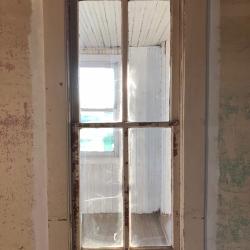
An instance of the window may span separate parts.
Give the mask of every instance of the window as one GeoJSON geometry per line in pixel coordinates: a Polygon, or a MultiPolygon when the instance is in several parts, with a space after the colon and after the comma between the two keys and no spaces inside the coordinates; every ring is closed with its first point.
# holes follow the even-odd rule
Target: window
{"type": "Polygon", "coordinates": [[[73,165],[77,167],[79,184],[79,193],[75,192],[74,202],[78,208],[75,223],[75,249],[172,249],[173,244],[172,161],[172,141],[173,127],[178,123],[170,120],[170,35],[170,1],[160,1],[156,0],[144,1],[94,1],[90,0],[78,2],[78,30],[75,35],[79,33],[77,54],[79,58],[78,67],[79,77],[76,81],[78,85],[74,109],[75,119],[73,139],[74,145],[73,165]],[[76,140],[80,141],[80,157],[78,157],[79,148],[76,140]]]}
{"type": "MultiPolygon", "coordinates": [[[[120,73],[119,70],[119,62],[118,58],[113,57],[111,61],[104,61],[110,59],[106,56],[98,57],[89,56],[85,55],[82,61],[80,59],[79,70],[79,91],[80,113],[80,122],[85,123],[89,123],[94,122],[98,123],[103,122],[110,122],[119,119],[119,104],[117,98],[118,92],[117,94],[120,73]]],[[[91,129],[90,128],[89,133],[81,133],[80,140],[80,151],[85,152],[95,152],[94,156],[98,153],[104,155],[114,155],[117,142],[117,137],[112,128],[105,128],[101,130],[91,129]]]]}

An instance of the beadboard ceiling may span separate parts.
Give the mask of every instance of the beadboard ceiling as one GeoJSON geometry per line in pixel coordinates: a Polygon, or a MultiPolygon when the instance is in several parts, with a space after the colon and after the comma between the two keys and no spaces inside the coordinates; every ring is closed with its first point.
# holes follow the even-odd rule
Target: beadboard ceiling
{"type": "MultiPolygon", "coordinates": [[[[80,49],[95,48],[113,48],[121,46],[121,6],[120,1],[94,1],[79,1],[79,43],[80,49]]],[[[169,39],[170,21],[170,1],[150,1],[129,1],[129,45],[134,47],[151,46],[158,45],[169,39]]]]}

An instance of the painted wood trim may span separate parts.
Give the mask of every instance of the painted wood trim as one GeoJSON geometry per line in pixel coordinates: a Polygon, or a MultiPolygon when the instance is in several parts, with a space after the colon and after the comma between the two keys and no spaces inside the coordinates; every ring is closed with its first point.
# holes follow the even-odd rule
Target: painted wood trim
{"type": "MultiPolygon", "coordinates": [[[[128,250],[174,250],[172,246],[161,246],[163,247],[157,246],[159,247],[129,247],[128,250]]],[[[119,247],[115,248],[111,247],[113,248],[81,248],[81,250],[124,250],[124,248],[123,247],[119,247]]]]}
{"type": "Polygon", "coordinates": [[[206,99],[207,67],[207,0],[196,1],[192,0],[187,1],[181,0],[181,15],[182,19],[181,30],[181,81],[180,89],[181,93],[180,130],[180,154],[181,198],[181,210],[183,208],[183,219],[181,216],[181,234],[183,234],[183,241],[181,241],[180,249],[191,250],[201,250],[205,249],[205,153],[205,145],[206,129],[205,125],[206,119],[206,99]]]}
{"type": "Polygon", "coordinates": [[[69,119],[70,127],[69,125],[70,143],[70,186],[70,199],[71,197],[70,206],[71,230],[71,236],[70,241],[72,250],[81,250],[80,229],[79,198],[79,192],[80,188],[79,181],[80,172],[79,163],[79,128],[75,124],[79,123],[79,99],[78,92],[79,94],[78,77],[78,39],[76,35],[78,32],[78,0],[67,0],[67,9],[68,13],[67,24],[67,35],[68,69],[69,72],[68,77],[69,102],[70,110],[69,119]]]}
{"type": "MultiPolygon", "coordinates": [[[[121,30],[122,57],[122,123],[125,124],[128,119],[128,96],[127,85],[128,63],[128,0],[121,0],[121,11],[122,15],[121,30]]],[[[129,167],[128,144],[128,128],[123,126],[123,199],[123,206],[124,222],[123,220],[124,248],[125,250],[129,249],[129,231],[130,227],[129,204],[129,167]]]]}
{"type": "Polygon", "coordinates": [[[102,123],[80,123],[74,124],[80,128],[121,128],[131,128],[150,127],[156,127],[169,128],[174,127],[179,125],[179,121],[177,120],[172,120],[174,121],[164,122],[120,122],[102,123]]]}
{"type": "MultiPolygon", "coordinates": [[[[180,120],[180,74],[181,52],[180,54],[181,46],[181,17],[180,6],[181,0],[173,0],[170,7],[171,17],[170,24],[171,22],[170,57],[171,71],[170,78],[171,76],[170,95],[170,120],[180,120]]],[[[172,185],[173,223],[173,248],[178,250],[180,249],[181,241],[183,241],[182,221],[183,209],[181,199],[183,181],[181,181],[180,156],[180,126],[172,128],[172,179],[173,181],[172,185]]]]}

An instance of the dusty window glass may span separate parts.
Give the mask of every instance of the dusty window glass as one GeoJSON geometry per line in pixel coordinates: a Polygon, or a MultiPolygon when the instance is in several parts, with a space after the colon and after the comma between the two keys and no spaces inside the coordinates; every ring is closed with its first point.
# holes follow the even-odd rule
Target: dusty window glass
{"type": "Polygon", "coordinates": [[[172,242],[172,195],[171,142],[172,130],[165,121],[169,121],[170,85],[170,1],[128,1],[128,23],[123,11],[121,1],[90,1],[79,1],[79,73],[78,77],[79,87],[80,147],[80,225],[81,245],[82,249],[105,249],[131,247],[142,247],[150,248],[170,246],[172,242]],[[126,30],[126,24],[128,29],[128,44],[120,32],[126,30]],[[120,46],[122,37],[125,49],[120,46]],[[136,122],[150,122],[152,126],[149,124],[136,122]],[[127,65],[129,70],[124,70],[127,65]],[[127,51],[129,55],[123,55],[127,51]]]}
{"type": "Polygon", "coordinates": [[[130,240],[131,245],[135,247],[148,246],[169,246],[172,242],[172,202],[171,186],[172,188],[171,177],[172,173],[171,168],[171,129],[167,128],[134,128],[129,130],[129,158],[130,174],[129,178],[130,182],[130,240]]]}
{"type": "MultiPolygon", "coordinates": [[[[98,123],[117,122],[121,121],[121,50],[120,46],[121,42],[121,6],[120,1],[79,1],[79,79],[79,108],[80,122],[84,124],[91,123],[98,123]]],[[[121,132],[123,131],[119,128],[108,127],[110,128],[85,128],[80,130],[80,201],[81,245],[84,249],[95,248],[102,248],[119,247],[123,246],[123,220],[122,163],[123,156],[121,132]]]]}
{"type": "MultiPolygon", "coordinates": [[[[81,237],[82,247],[87,248],[114,247],[118,247],[123,245],[123,204],[122,181],[122,146],[121,129],[107,128],[113,131],[118,139],[116,143],[112,145],[116,153],[115,155],[106,156],[101,154],[92,155],[87,152],[88,148],[83,151],[80,151],[80,205],[81,231],[82,229],[81,237]]],[[[92,134],[105,134],[106,128],[87,128],[80,131],[80,140],[83,138],[91,138],[92,134]]],[[[100,147],[100,150],[105,150],[105,143],[97,141],[95,147],[95,148],[100,147]]]]}
{"type": "MultiPolygon", "coordinates": [[[[134,122],[163,122],[169,120],[170,98],[170,1],[129,1],[128,6],[128,27],[129,31],[128,36],[128,106],[128,120],[134,122]]],[[[172,199],[171,140],[171,128],[131,128],[129,131],[129,166],[130,210],[130,243],[132,247],[145,247],[168,246],[172,245],[172,228],[173,224],[172,211],[172,199]]]]}
{"type": "Polygon", "coordinates": [[[81,1],[79,4],[79,87],[80,121],[84,123],[99,122],[115,122],[121,120],[121,54],[120,43],[121,7],[119,1],[81,1]]]}
{"type": "Polygon", "coordinates": [[[169,102],[170,80],[170,1],[129,1],[129,17],[128,15],[129,21],[129,43],[128,66],[128,115],[129,121],[146,122],[150,122],[169,121],[169,102]]]}

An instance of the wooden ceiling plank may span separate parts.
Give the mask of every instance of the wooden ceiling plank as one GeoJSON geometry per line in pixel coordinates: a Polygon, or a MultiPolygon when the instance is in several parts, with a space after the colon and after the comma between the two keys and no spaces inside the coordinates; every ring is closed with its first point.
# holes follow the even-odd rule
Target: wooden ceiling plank
{"type": "Polygon", "coordinates": [[[159,25],[158,23],[155,35],[155,43],[161,44],[162,41],[160,41],[160,37],[162,33],[163,32],[167,32],[166,28],[167,26],[167,16],[169,16],[168,12],[169,13],[170,13],[169,6],[169,2],[163,2],[161,3],[162,9],[162,14],[159,19],[159,25]]]}
{"type": "Polygon", "coordinates": [[[143,11],[140,28],[139,30],[139,34],[137,42],[137,45],[138,47],[143,46],[143,41],[141,35],[142,37],[143,30],[147,28],[146,25],[145,21],[147,16],[146,15],[147,7],[147,3],[145,2],[144,1],[143,6],[141,6],[143,11]]]}
{"type": "MultiPolygon", "coordinates": [[[[121,45],[121,1],[81,1],[79,4],[80,10],[79,17],[80,47],[81,49],[90,48],[114,48],[121,45]]],[[[169,5],[169,1],[160,1],[155,0],[151,1],[129,1],[129,46],[152,46],[162,44],[160,43],[168,39],[166,34],[169,34],[170,25],[169,21],[170,17],[169,5]]]]}
{"type": "Polygon", "coordinates": [[[158,1],[154,1],[155,3],[152,17],[148,31],[146,39],[147,40],[147,44],[151,44],[152,38],[156,25],[157,16],[159,15],[158,10],[159,12],[159,6],[160,2],[158,1]]]}
{"type": "Polygon", "coordinates": [[[102,22],[102,13],[103,9],[99,7],[101,2],[97,2],[93,1],[92,4],[92,8],[93,12],[92,19],[95,19],[96,23],[96,30],[100,31],[99,32],[99,44],[101,44],[101,46],[105,47],[107,46],[105,42],[105,30],[103,29],[102,22]]]}
{"type": "Polygon", "coordinates": [[[89,25],[89,21],[87,17],[86,2],[81,2],[80,4],[79,2],[80,16],[80,23],[83,27],[84,31],[85,29],[86,36],[82,36],[82,40],[83,39],[86,46],[91,46],[93,43],[93,36],[89,25]]]}
{"type": "Polygon", "coordinates": [[[93,7],[93,2],[87,1],[86,0],[83,11],[85,11],[86,23],[87,28],[88,26],[88,30],[90,34],[91,40],[92,43],[90,47],[98,47],[99,45],[100,40],[99,37],[101,35],[98,35],[98,27],[95,22],[96,20],[92,18],[94,14],[92,12],[94,8],[93,7]]]}
{"type": "Polygon", "coordinates": [[[143,20],[144,28],[143,27],[140,39],[140,46],[145,46],[149,45],[146,38],[149,31],[152,18],[153,14],[153,10],[155,5],[155,1],[147,1],[149,2],[145,2],[146,12],[143,20]]]}
{"type": "Polygon", "coordinates": [[[91,44],[91,38],[89,37],[90,33],[89,34],[87,23],[85,19],[84,14],[82,10],[84,8],[80,8],[79,19],[79,38],[80,42],[79,43],[79,47],[82,48],[89,47],[91,44]]]}

